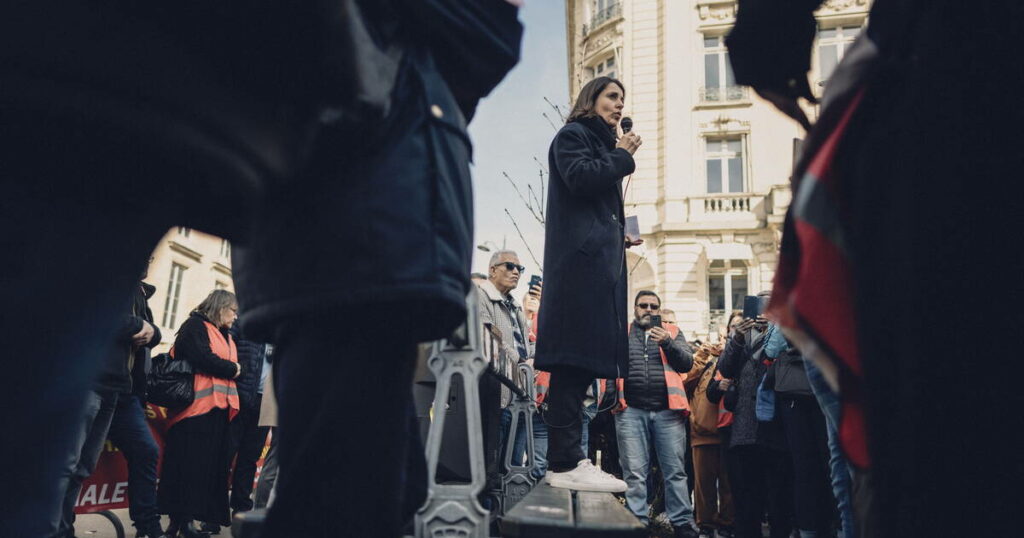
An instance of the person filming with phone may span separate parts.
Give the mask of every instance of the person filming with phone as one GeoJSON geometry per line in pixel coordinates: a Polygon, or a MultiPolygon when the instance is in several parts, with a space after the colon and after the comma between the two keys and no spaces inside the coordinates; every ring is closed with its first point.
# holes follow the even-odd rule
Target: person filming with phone
{"type": "Polygon", "coordinates": [[[693,351],[676,325],[663,325],[660,314],[661,300],[653,291],[644,290],[637,293],[634,303],[635,318],[629,328],[629,360],[627,369],[617,381],[619,403],[615,411],[615,425],[621,465],[627,486],[626,505],[637,518],[647,524],[650,507],[648,500],[648,475],[651,469],[650,444],[652,438],[664,480],[665,506],[676,537],[697,537],[685,465],[686,442],[686,424],[689,406],[684,387],[684,375],[693,367],[693,351]]]}

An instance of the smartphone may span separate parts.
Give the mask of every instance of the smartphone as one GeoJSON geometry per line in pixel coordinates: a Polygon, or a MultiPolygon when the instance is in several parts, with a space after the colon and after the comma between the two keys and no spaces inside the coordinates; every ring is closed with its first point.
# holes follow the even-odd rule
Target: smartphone
{"type": "Polygon", "coordinates": [[[661,328],[662,326],[662,319],[661,315],[651,315],[651,327],[657,327],[661,328]]]}
{"type": "Polygon", "coordinates": [[[744,298],[743,317],[746,319],[756,319],[761,313],[761,301],[759,297],[755,296],[747,296],[744,298]]]}
{"type": "Polygon", "coordinates": [[[533,287],[538,285],[541,284],[542,280],[543,280],[542,276],[538,275],[532,275],[527,290],[532,290],[533,287]]]}
{"type": "Polygon", "coordinates": [[[637,216],[628,216],[625,218],[624,233],[626,239],[632,242],[638,241],[640,237],[639,225],[637,216]]]}

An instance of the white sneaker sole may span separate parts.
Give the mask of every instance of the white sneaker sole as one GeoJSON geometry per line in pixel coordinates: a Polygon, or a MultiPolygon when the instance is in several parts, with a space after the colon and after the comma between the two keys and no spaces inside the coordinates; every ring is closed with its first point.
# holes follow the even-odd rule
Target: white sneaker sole
{"type": "Polygon", "coordinates": [[[550,486],[558,488],[582,491],[604,492],[613,493],[620,493],[625,492],[627,488],[625,484],[605,484],[583,483],[578,482],[558,476],[549,476],[544,478],[550,486]]]}

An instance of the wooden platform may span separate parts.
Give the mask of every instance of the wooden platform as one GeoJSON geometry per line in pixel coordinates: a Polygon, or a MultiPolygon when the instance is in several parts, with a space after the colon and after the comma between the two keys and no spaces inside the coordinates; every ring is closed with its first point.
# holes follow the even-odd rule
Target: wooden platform
{"type": "Polygon", "coordinates": [[[583,538],[646,537],[646,528],[610,493],[576,491],[552,487],[542,482],[506,514],[501,523],[501,536],[508,538],[583,538]]]}

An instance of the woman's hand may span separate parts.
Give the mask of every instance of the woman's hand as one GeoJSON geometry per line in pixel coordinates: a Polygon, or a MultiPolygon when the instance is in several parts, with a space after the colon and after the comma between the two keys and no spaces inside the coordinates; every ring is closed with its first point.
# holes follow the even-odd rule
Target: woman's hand
{"type": "Polygon", "coordinates": [[[241,372],[241,367],[240,363],[235,362],[237,363],[234,363],[236,368],[236,372],[232,379],[236,379],[240,376],[241,372]]]}
{"type": "Polygon", "coordinates": [[[625,244],[626,248],[629,248],[634,246],[638,246],[644,243],[644,239],[631,240],[627,238],[625,240],[625,244]]]}
{"type": "Polygon", "coordinates": [[[616,144],[616,148],[621,148],[627,150],[632,156],[642,143],[641,137],[632,131],[621,136],[616,144]]]}

